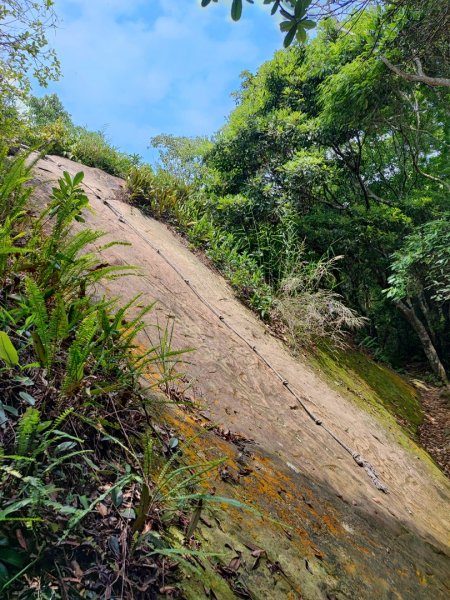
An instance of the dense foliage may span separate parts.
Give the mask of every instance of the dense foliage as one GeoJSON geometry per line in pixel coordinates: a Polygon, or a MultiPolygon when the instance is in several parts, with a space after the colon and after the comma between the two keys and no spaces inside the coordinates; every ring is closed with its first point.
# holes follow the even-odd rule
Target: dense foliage
{"type": "Polygon", "coordinates": [[[432,74],[448,72],[443,32],[439,27],[430,47],[424,48],[424,34],[436,6],[422,2],[414,15],[406,5],[396,11],[367,10],[346,22],[347,30],[334,20],[324,20],[314,41],[279,52],[255,74],[244,73],[241,90],[236,94],[237,107],[203,159],[205,168],[185,210],[188,214],[186,232],[192,241],[203,244],[214,261],[227,272],[242,260],[252,266],[240,294],[259,311],[267,315],[287,276],[326,257],[344,256],[326,284],[369,322],[359,336],[377,355],[399,367],[427,358],[435,374],[445,380],[450,344],[447,241],[449,229],[448,213],[450,184],[448,167],[449,145],[448,91],[400,77],[388,69],[375,49],[381,47],[389,60],[395,60],[414,43],[408,29],[422,19],[423,30],[416,29],[414,41],[423,61],[432,74]],[[386,13],[396,18],[387,26],[386,13]],[[394,45],[395,36],[400,36],[401,44],[394,45]]]}
{"type": "MultiPolygon", "coordinates": [[[[332,322],[334,316],[326,311],[339,298],[351,312],[342,327],[361,327],[364,321],[352,319],[352,313],[367,319],[358,337],[379,357],[400,368],[426,359],[437,376],[445,381],[450,342],[450,318],[448,308],[448,274],[444,248],[448,223],[448,196],[450,188],[448,166],[449,123],[447,110],[448,92],[442,87],[409,80],[390,70],[381,58],[397,63],[413,52],[432,76],[448,74],[445,34],[439,24],[425,46],[425,36],[437,14],[432,0],[417,1],[416,11],[402,3],[372,10],[365,2],[356,17],[345,16],[345,26],[333,19],[322,20],[315,40],[279,52],[255,74],[244,73],[241,90],[235,94],[237,105],[225,127],[210,141],[205,138],[180,138],[163,134],[151,140],[160,151],[161,165],[156,172],[136,156],[128,156],[111,147],[102,132],[94,133],[75,126],[55,95],[29,101],[27,142],[44,145],[53,151],[128,179],[131,201],[147,208],[156,216],[175,222],[194,244],[202,248],[229,279],[240,297],[267,319],[274,316],[287,289],[299,298],[308,298],[307,287],[301,290],[288,281],[308,281],[310,271],[331,260],[327,280],[320,280],[316,305],[323,307],[315,322],[332,322]],[[326,289],[334,301],[317,301],[326,289]],[[421,255],[416,240],[425,238],[421,255]]],[[[294,326],[309,341],[309,328],[294,326]]],[[[320,332],[313,323],[310,331],[320,332]]]]}
{"type": "MultiPolygon", "coordinates": [[[[442,285],[421,280],[421,292],[429,310],[429,318],[424,314],[417,294],[406,298],[412,310],[428,331],[429,339],[421,338],[413,321],[406,323],[387,295],[391,266],[395,272],[402,256],[412,270],[416,262],[407,258],[414,244],[407,237],[417,235],[426,222],[431,244],[442,245],[441,237],[448,228],[448,159],[449,125],[446,93],[421,85],[415,85],[390,73],[372,52],[378,20],[377,13],[367,12],[351,25],[351,34],[342,33],[336,23],[328,21],[323,24],[316,38],[307,45],[280,52],[254,75],[245,74],[237,106],[206,159],[213,175],[210,188],[217,200],[213,202],[220,224],[246,240],[246,249],[271,271],[265,277],[276,277],[273,265],[283,251],[276,242],[291,222],[299,245],[305,240],[310,257],[316,260],[324,255],[344,255],[337,278],[339,290],[349,305],[371,319],[365,335],[376,339],[379,353],[398,365],[420,356],[423,347],[434,339],[437,352],[443,361],[448,356],[450,325],[447,300],[436,297],[432,287],[442,285]],[[270,228],[274,243],[266,244],[262,257],[257,241],[261,232],[270,228]],[[229,199],[223,211],[223,198],[229,199]]],[[[436,276],[439,283],[446,276],[444,267],[436,276]]]]}
{"type": "MultiPolygon", "coordinates": [[[[167,583],[167,569],[157,557],[177,554],[168,533],[169,524],[176,525],[182,512],[191,503],[192,485],[218,461],[190,467],[179,467],[178,439],[171,436],[170,430],[161,425],[155,437],[153,402],[140,383],[144,374],[152,373],[153,387],[168,388],[176,375],[176,364],[181,353],[170,348],[170,330],[161,331],[154,346],[143,351],[136,342],[152,305],[144,306],[138,297],[124,306],[103,297],[94,302],[89,294],[96,282],[129,273],[129,268],[110,266],[88,247],[104,235],[81,225],[88,200],[82,188],[83,172],[71,178],[67,171],[54,188],[47,204],[30,206],[32,172],[29,158],[25,155],[12,161],[3,157],[0,166],[0,516],[0,590],[2,597],[23,598],[103,597],[110,593],[128,597],[143,597],[167,583]]],[[[172,572],[177,562],[166,561],[172,572]]]]}
{"type": "MultiPolygon", "coordinates": [[[[449,52],[450,6],[447,1],[443,3],[433,0],[263,0],[263,5],[269,5],[271,15],[281,17],[279,26],[281,31],[285,33],[284,46],[289,47],[295,39],[301,44],[306,41],[309,30],[314,29],[319,21],[332,20],[339,23],[339,29],[346,34],[351,34],[355,22],[368,11],[376,9],[377,20],[374,24],[372,50],[389,69],[406,80],[420,82],[432,86],[450,87],[449,66],[449,52]]],[[[242,17],[244,0],[231,0],[231,18],[236,21],[242,17]]],[[[201,5],[205,7],[220,0],[202,0],[201,5]]],[[[250,4],[255,4],[254,0],[245,0],[250,4]]]]}

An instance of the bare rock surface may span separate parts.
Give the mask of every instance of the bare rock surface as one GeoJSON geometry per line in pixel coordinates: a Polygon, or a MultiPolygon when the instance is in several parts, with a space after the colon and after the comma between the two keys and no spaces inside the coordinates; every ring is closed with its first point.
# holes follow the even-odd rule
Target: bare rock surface
{"type": "MultiPolygon", "coordinates": [[[[290,542],[281,528],[251,523],[251,517],[237,529],[228,524],[229,535],[241,540],[253,538],[284,558],[280,562],[294,593],[282,587],[267,592],[268,577],[256,577],[257,570],[247,573],[247,585],[253,598],[345,598],[360,599],[423,598],[442,599],[450,597],[450,484],[423,451],[417,450],[393,420],[383,422],[333,389],[309,365],[297,359],[235,297],[229,285],[194,254],[165,225],[146,216],[118,199],[124,183],[119,179],[60,157],[50,156],[36,164],[37,198],[45,200],[55,180],[66,170],[72,175],[81,170],[85,172],[84,184],[95,213],[86,212],[87,226],[106,231],[105,241],[126,240],[132,246],[116,246],[103,253],[110,264],[139,266],[141,276],[121,278],[107,283],[106,293],[124,303],[140,292],[143,302],[158,301],[148,318],[150,338],[157,342],[156,323],[164,327],[167,318],[174,318],[173,346],[193,348],[183,368],[191,385],[188,393],[203,406],[203,414],[223,429],[253,439],[250,475],[240,479],[240,495],[257,507],[290,524],[298,535],[290,542]],[[364,469],[321,427],[314,424],[267,365],[200,300],[184,279],[286,378],[305,399],[305,403],[349,448],[371,463],[390,492],[386,495],[375,487],[364,469]],[[166,262],[165,257],[180,271],[182,277],[166,262]],[[105,200],[123,217],[112,211],[105,200]]],[[[143,335],[141,343],[149,346],[149,339],[143,335]]],[[[222,449],[232,457],[231,445],[222,449]]],[[[189,419],[179,412],[175,420],[189,419]]]]}

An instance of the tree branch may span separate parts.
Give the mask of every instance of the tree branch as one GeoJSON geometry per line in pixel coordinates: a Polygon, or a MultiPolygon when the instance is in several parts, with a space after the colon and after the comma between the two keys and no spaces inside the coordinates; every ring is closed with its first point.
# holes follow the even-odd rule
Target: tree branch
{"type": "Polygon", "coordinates": [[[420,65],[418,74],[414,74],[406,72],[394,65],[385,57],[381,56],[381,60],[388,68],[399,76],[408,81],[423,83],[429,86],[436,87],[450,87],[450,79],[437,77],[431,77],[424,74],[420,65]]]}

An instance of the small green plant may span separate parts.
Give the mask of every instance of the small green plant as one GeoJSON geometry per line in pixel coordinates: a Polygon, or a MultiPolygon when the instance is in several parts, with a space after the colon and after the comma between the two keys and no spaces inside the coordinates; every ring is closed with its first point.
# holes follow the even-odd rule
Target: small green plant
{"type": "MultiPolygon", "coordinates": [[[[99,549],[97,558],[91,558],[112,572],[117,556],[115,540],[99,513],[110,501],[122,511],[121,519],[139,518],[135,530],[139,537],[148,518],[158,519],[159,497],[154,501],[154,454],[163,462],[160,443],[153,433],[139,434],[152,426],[151,402],[143,396],[142,377],[150,372],[159,375],[152,385],[169,389],[183,351],[171,348],[172,327],[158,328],[155,343],[142,351],[138,338],[146,329],[145,318],[154,304],[140,305],[138,296],[121,308],[115,300],[100,299],[95,304],[89,297],[90,287],[101,279],[122,276],[129,271],[105,264],[88,246],[100,239],[102,233],[83,227],[85,211],[90,208],[82,187],[83,174],[70,177],[66,172],[53,190],[48,207],[31,224],[26,209],[30,173],[22,168],[25,163],[21,157],[9,163],[14,176],[1,175],[4,196],[2,206],[15,218],[5,217],[0,225],[17,246],[1,252],[4,284],[0,298],[0,437],[2,444],[0,458],[0,591],[10,597],[23,588],[23,574],[39,581],[39,589],[50,589],[60,568],[68,569],[66,541],[69,536],[80,542],[86,538],[85,527],[94,527],[99,549]],[[121,508],[120,494],[132,498],[131,506],[121,508]],[[142,446],[142,456],[133,449],[142,446]]],[[[145,556],[142,550],[131,553],[140,570],[160,559],[146,547],[145,556]]],[[[133,589],[135,582],[111,575],[117,594],[125,584],[133,589]]],[[[92,591],[88,581],[81,585],[70,585],[70,595],[92,591]]],[[[134,548],[132,529],[123,543],[134,548]]],[[[168,540],[163,542],[165,553],[172,550],[168,540]]],[[[164,538],[166,525],[162,525],[160,535],[164,538]]]]}
{"type": "Polygon", "coordinates": [[[141,206],[145,206],[155,194],[155,186],[154,181],[155,177],[152,168],[148,165],[144,165],[140,167],[135,167],[131,169],[127,177],[127,184],[130,200],[133,203],[141,206]]]}
{"type": "Polygon", "coordinates": [[[160,170],[155,174],[149,165],[145,165],[132,168],[127,179],[127,185],[130,199],[132,203],[137,205],[157,218],[161,219],[172,220],[176,222],[180,222],[180,212],[184,204],[188,199],[190,193],[190,189],[189,185],[165,172],[160,170]]]}
{"type": "Polygon", "coordinates": [[[262,270],[253,257],[246,252],[241,250],[233,234],[219,231],[211,240],[206,249],[206,254],[228,279],[235,290],[238,297],[257,312],[264,318],[268,317],[272,304],[272,290],[265,280],[262,270]]]}
{"type": "Polygon", "coordinates": [[[0,282],[2,282],[9,260],[29,251],[23,245],[24,231],[16,226],[24,217],[24,209],[32,190],[24,185],[30,179],[30,165],[27,165],[27,156],[20,156],[10,163],[5,156],[0,156],[0,282]]]}
{"type": "Polygon", "coordinates": [[[25,523],[40,520],[39,510],[46,504],[56,511],[73,512],[55,499],[55,486],[48,482],[49,475],[64,463],[89,452],[81,449],[82,440],[61,430],[62,425],[72,413],[73,409],[64,410],[54,421],[42,421],[40,410],[29,406],[18,421],[14,453],[10,455],[0,454],[0,498],[2,505],[0,512],[0,522],[16,521],[25,523]]]}
{"type": "Polygon", "coordinates": [[[80,384],[84,375],[86,363],[92,352],[93,339],[96,333],[98,325],[96,312],[92,312],[83,319],[79,324],[74,340],[68,350],[68,355],[66,369],[66,374],[62,386],[62,393],[69,394],[74,392],[80,384]]]}
{"type": "Polygon", "coordinates": [[[75,130],[75,140],[71,143],[70,148],[71,158],[88,166],[101,169],[112,175],[120,177],[126,177],[129,171],[140,163],[140,157],[136,155],[129,155],[120,151],[109,143],[103,131],[92,132],[78,126],[75,130]]]}
{"type": "Polygon", "coordinates": [[[0,331],[0,359],[3,360],[7,367],[11,368],[19,364],[19,359],[17,351],[12,342],[8,334],[4,331],[0,331]]]}

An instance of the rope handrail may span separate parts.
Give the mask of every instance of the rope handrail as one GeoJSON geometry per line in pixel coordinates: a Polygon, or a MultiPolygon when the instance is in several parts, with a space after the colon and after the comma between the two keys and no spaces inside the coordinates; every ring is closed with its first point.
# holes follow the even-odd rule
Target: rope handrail
{"type": "Polygon", "coordinates": [[[203,305],[207,307],[219,320],[255,353],[258,357],[279,380],[282,384],[295,399],[310,419],[318,426],[319,426],[336,441],[336,443],[350,455],[357,465],[363,468],[376,488],[385,494],[389,493],[388,487],[382,482],[376,470],[371,463],[362,457],[358,452],[353,450],[348,446],[313,413],[306,405],[303,397],[298,394],[292,387],[289,382],[258,350],[255,345],[250,342],[226,320],[224,316],[204,297],[198,291],[184,275],[180,270],[169,258],[131,223],[127,220],[121,212],[117,209],[107,200],[103,198],[103,203],[117,216],[119,221],[127,225],[131,230],[160,256],[166,263],[183,281],[190,289],[203,305]]]}

